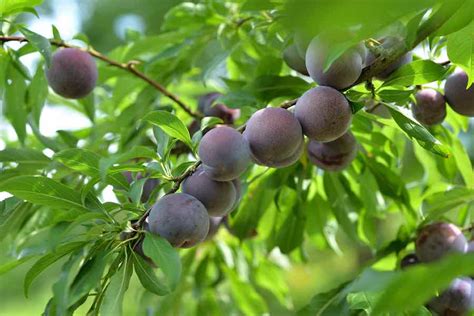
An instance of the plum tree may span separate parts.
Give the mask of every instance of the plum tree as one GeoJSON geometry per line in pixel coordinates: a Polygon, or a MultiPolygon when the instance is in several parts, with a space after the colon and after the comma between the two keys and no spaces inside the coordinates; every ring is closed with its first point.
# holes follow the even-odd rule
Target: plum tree
{"type": "Polygon", "coordinates": [[[216,92],[212,92],[201,96],[198,101],[198,110],[206,116],[218,117],[222,119],[224,124],[232,125],[240,116],[240,109],[232,109],[221,103],[214,103],[221,95],[220,93],[216,92]]]}
{"type": "Polygon", "coordinates": [[[307,76],[308,75],[308,71],[307,71],[304,58],[301,57],[297,49],[295,44],[289,46],[284,50],[283,54],[283,58],[286,64],[292,69],[302,74],[307,76]]]}
{"type": "Polygon", "coordinates": [[[411,253],[402,258],[401,262],[400,260],[400,265],[401,269],[404,269],[410,266],[411,266],[415,265],[419,263],[419,260],[415,253],[411,253]]]}
{"type": "Polygon", "coordinates": [[[314,164],[324,170],[331,171],[340,171],[346,168],[353,160],[356,156],[357,152],[357,143],[355,138],[352,133],[348,132],[334,141],[324,143],[312,140],[308,144],[308,159],[314,164]]]}
{"type": "Polygon", "coordinates": [[[224,216],[232,210],[237,200],[237,194],[235,186],[231,181],[216,181],[210,178],[202,168],[198,168],[190,177],[186,178],[182,185],[182,192],[193,196],[203,203],[207,210],[210,216],[224,216]]]}
{"type": "Polygon", "coordinates": [[[469,278],[462,277],[454,279],[446,290],[444,290],[441,294],[434,298],[427,304],[430,309],[440,315],[462,316],[467,314],[474,306],[474,288],[473,281],[469,278]]]}
{"type": "Polygon", "coordinates": [[[415,118],[421,123],[429,126],[439,124],[443,121],[446,116],[446,105],[445,100],[442,94],[437,91],[433,89],[424,89],[417,92],[415,96],[416,102],[412,104],[412,111],[415,118]]]}
{"type": "Polygon", "coordinates": [[[444,89],[446,98],[448,103],[454,111],[460,114],[465,116],[474,117],[474,85],[472,85],[468,88],[467,86],[468,82],[468,77],[465,71],[459,70],[447,78],[444,89]]]}
{"type": "Polygon", "coordinates": [[[308,72],[312,79],[320,85],[325,86],[329,86],[338,89],[343,89],[348,87],[358,79],[362,71],[363,60],[359,51],[353,48],[348,50],[335,60],[328,69],[324,72],[324,64],[328,56],[328,49],[326,44],[322,42],[319,38],[315,38],[310,43],[305,55],[306,67],[308,72]]]}
{"type": "Polygon", "coordinates": [[[57,94],[66,98],[77,99],[87,96],[95,87],[98,75],[97,67],[93,59],[88,53],[76,48],[64,48],[59,50],[53,55],[51,65],[46,72],[49,85],[57,94]]]}
{"type": "MultiPolygon", "coordinates": [[[[154,178],[148,178],[143,185],[142,191],[141,202],[144,203],[148,201],[152,193],[156,186],[158,186],[160,182],[158,179],[154,178]]],[[[133,175],[130,171],[127,171],[123,173],[123,174],[127,180],[127,181],[130,185],[134,180],[133,175]]],[[[144,177],[140,171],[138,174],[137,172],[136,180],[139,180],[144,178],[144,177]]]]}
{"type": "Polygon", "coordinates": [[[461,230],[453,224],[443,222],[439,222],[423,227],[419,232],[415,244],[416,254],[420,261],[425,262],[429,262],[437,260],[449,253],[454,252],[466,252],[467,248],[467,241],[461,230]]]}
{"type": "MultiPolygon", "coordinates": [[[[411,62],[413,58],[412,52],[408,52],[398,59],[389,65],[381,72],[375,77],[381,80],[385,80],[396,70],[402,66],[411,62]]],[[[401,37],[393,36],[387,36],[387,37],[380,39],[381,45],[383,49],[391,49],[405,40],[401,37]]],[[[366,66],[371,65],[377,58],[373,53],[369,52],[367,55],[365,63],[366,66]]]]}
{"type": "Polygon", "coordinates": [[[254,113],[248,121],[243,135],[249,144],[252,157],[255,163],[271,167],[282,167],[290,165],[297,161],[301,155],[304,139],[301,126],[298,121],[292,113],[282,108],[264,108],[254,113]]]}
{"type": "Polygon", "coordinates": [[[305,135],[314,140],[322,142],[327,142],[332,141],[342,136],[349,129],[352,119],[352,115],[351,108],[347,100],[342,93],[330,87],[320,86],[309,90],[302,95],[298,100],[295,106],[295,115],[302,127],[305,135]]]}
{"type": "Polygon", "coordinates": [[[199,146],[199,153],[205,172],[213,179],[219,181],[229,181],[238,178],[246,169],[250,163],[250,157],[249,146],[247,142],[241,134],[233,128],[225,126],[218,126],[207,133],[202,139],[199,146]]]}
{"type": "Polygon", "coordinates": [[[204,240],[209,230],[209,215],[204,205],[194,197],[188,194],[182,193],[173,193],[162,197],[154,204],[147,218],[148,229],[151,233],[159,235],[168,240],[173,247],[182,248],[189,248],[204,240]]]}

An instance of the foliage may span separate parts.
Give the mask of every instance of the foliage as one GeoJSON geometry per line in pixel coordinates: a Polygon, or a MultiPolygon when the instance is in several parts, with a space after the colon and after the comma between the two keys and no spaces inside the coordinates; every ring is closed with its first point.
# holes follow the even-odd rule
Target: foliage
{"type": "MultiPolygon", "coordinates": [[[[166,12],[160,29],[146,35],[128,31],[125,43],[96,59],[100,76],[93,94],[81,100],[67,100],[49,91],[45,71],[57,46],[64,45],[55,26],[50,40],[21,25],[17,18],[34,13],[41,0],[0,1],[1,24],[4,36],[23,36],[28,40],[19,48],[4,44],[0,51],[0,85],[3,113],[17,135],[14,139],[2,135],[0,155],[0,192],[10,193],[0,204],[0,240],[9,244],[8,254],[0,262],[1,275],[28,261],[34,263],[24,277],[25,297],[37,277],[52,265],[62,266],[52,285],[52,297],[45,308],[45,315],[66,315],[86,306],[90,314],[121,315],[123,299],[136,276],[142,287],[137,310],[159,315],[194,314],[237,314],[366,315],[379,314],[430,315],[423,305],[434,293],[445,288],[455,276],[474,274],[474,255],[449,256],[438,262],[403,271],[397,268],[399,260],[412,249],[417,229],[428,222],[444,220],[469,228],[474,208],[474,175],[471,160],[458,135],[469,131],[469,120],[449,110],[444,124],[425,128],[407,110],[420,84],[440,89],[445,79],[459,66],[468,74],[470,84],[474,79],[474,21],[471,15],[474,1],[374,1],[232,0],[203,0],[177,3],[166,12]],[[349,27],[355,30],[351,41],[330,47],[328,66],[353,44],[385,34],[402,34],[410,48],[424,22],[445,12],[453,13],[422,41],[414,61],[399,68],[386,80],[358,84],[345,92],[354,112],[351,130],[361,147],[354,162],[343,172],[331,173],[315,168],[304,155],[297,164],[279,170],[253,165],[243,176],[243,194],[238,209],[230,214],[226,229],[221,229],[216,237],[188,250],[176,250],[163,238],[147,233],[135,225],[160,196],[177,189],[185,172],[197,167],[197,149],[205,129],[221,121],[204,117],[200,130],[192,136],[187,127],[194,120],[184,108],[137,74],[142,74],[174,94],[194,111],[200,94],[218,89],[223,95],[217,100],[243,113],[235,125],[244,124],[257,109],[286,104],[315,85],[283,64],[282,53],[300,27],[315,32],[349,27]],[[66,107],[89,119],[91,126],[78,130],[58,130],[55,136],[42,135],[41,116],[45,106],[66,107]],[[363,107],[370,99],[389,111],[391,118],[382,118],[363,107]],[[147,178],[160,179],[146,203],[139,201],[147,178]],[[34,67],[25,67],[22,57],[33,54],[40,60],[34,67]],[[299,287],[311,291],[315,296],[299,298],[294,294],[299,287]],[[144,180],[127,181],[124,172],[146,175],[144,180]],[[314,272],[293,278],[290,271],[299,271],[315,267],[314,272]],[[144,235],[143,257],[133,248],[144,235]],[[184,145],[186,155],[175,152],[184,145]],[[443,63],[446,53],[451,63],[443,63]]],[[[90,50],[86,37],[82,37],[83,47],[90,50]]]]}

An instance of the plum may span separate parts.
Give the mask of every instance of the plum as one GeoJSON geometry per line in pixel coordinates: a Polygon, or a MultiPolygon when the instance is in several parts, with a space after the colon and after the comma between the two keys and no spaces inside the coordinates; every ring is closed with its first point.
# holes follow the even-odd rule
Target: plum
{"type": "Polygon", "coordinates": [[[223,126],[218,126],[207,133],[201,140],[198,151],[205,171],[212,179],[219,181],[229,181],[238,178],[247,168],[251,161],[250,156],[249,146],[243,135],[231,127],[223,126]]]}
{"type": "Polygon", "coordinates": [[[417,92],[415,96],[416,102],[412,106],[412,111],[415,118],[421,123],[428,126],[436,125],[442,123],[446,115],[446,105],[445,100],[442,94],[437,91],[433,89],[424,89],[417,92]]]}
{"type": "Polygon", "coordinates": [[[219,103],[215,103],[218,98],[223,95],[216,92],[211,92],[200,97],[198,101],[198,108],[200,112],[207,116],[217,117],[222,119],[224,124],[232,125],[240,116],[240,109],[234,109],[230,108],[223,104],[219,103]]]}
{"type": "Polygon", "coordinates": [[[152,233],[160,236],[168,240],[173,247],[182,248],[189,248],[204,240],[208,233],[209,229],[209,215],[204,205],[194,197],[188,194],[182,193],[173,193],[162,197],[154,204],[147,219],[147,230],[152,233]]]}
{"type": "Polygon", "coordinates": [[[462,115],[470,117],[474,117],[474,84],[467,88],[468,81],[468,77],[466,72],[458,70],[447,78],[444,89],[445,93],[446,99],[448,103],[454,111],[462,115]]]}
{"type": "Polygon", "coordinates": [[[299,54],[297,49],[295,45],[290,45],[284,50],[283,54],[283,58],[286,64],[292,69],[302,74],[307,76],[308,72],[306,68],[305,61],[299,54]]]}
{"type": "MultiPolygon", "coordinates": [[[[152,193],[156,186],[158,186],[160,183],[159,179],[153,178],[148,178],[145,182],[143,186],[141,200],[142,204],[148,201],[152,193]]],[[[127,171],[123,173],[129,184],[130,184],[134,181],[132,173],[129,171],[127,171]]],[[[147,176],[143,176],[141,172],[137,172],[136,180],[139,180],[144,178],[147,176]]]]}
{"type": "Polygon", "coordinates": [[[401,270],[414,265],[419,264],[419,260],[416,254],[412,253],[403,257],[400,263],[401,270]]]}
{"type": "Polygon", "coordinates": [[[415,244],[416,255],[420,260],[422,262],[429,262],[438,260],[449,253],[456,252],[464,253],[467,249],[467,241],[461,230],[453,224],[442,222],[437,222],[424,227],[419,231],[415,244]]]}
{"type": "Polygon", "coordinates": [[[347,100],[342,93],[330,87],[320,86],[311,89],[304,93],[298,100],[295,106],[295,115],[302,127],[305,135],[314,140],[321,142],[327,142],[332,141],[342,136],[349,129],[352,119],[352,110],[347,100]]]}
{"type": "Polygon", "coordinates": [[[86,52],[76,48],[61,48],[53,55],[50,67],[46,70],[46,74],[49,85],[57,94],[69,99],[79,99],[88,95],[95,87],[98,75],[97,67],[92,57],[86,52]]]}
{"type": "Polygon", "coordinates": [[[333,141],[324,143],[311,140],[308,144],[308,157],[311,162],[322,169],[328,171],[340,171],[346,168],[353,161],[357,154],[357,148],[358,148],[356,140],[352,133],[348,132],[339,138],[333,141]]]}
{"type": "Polygon", "coordinates": [[[301,126],[298,121],[292,113],[282,108],[264,108],[254,113],[248,121],[243,136],[248,141],[253,160],[258,164],[271,167],[282,167],[290,165],[297,161],[301,155],[304,139],[301,126]]]}
{"type": "Polygon", "coordinates": [[[439,295],[431,300],[427,305],[429,309],[435,312],[439,315],[448,316],[458,316],[467,315],[474,305],[474,287],[473,282],[470,278],[463,277],[454,279],[446,290],[445,290],[439,295]]]}
{"type": "Polygon", "coordinates": [[[216,181],[210,178],[202,168],[198,168],[190,177],[186,178],[182,185],[182,192],[193,196],[203,203],[207,210],[210,216],[223,216],[230,212],[236,203],[237,197],[237,193],[234,184],[230,181],[216,181]]]}

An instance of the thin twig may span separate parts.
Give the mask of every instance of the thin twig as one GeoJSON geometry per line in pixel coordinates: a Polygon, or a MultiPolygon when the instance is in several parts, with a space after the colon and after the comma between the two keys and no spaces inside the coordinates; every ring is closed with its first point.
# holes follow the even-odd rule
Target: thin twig
{"type": "MultiPolygon", "coordinates": [[[[196,119],[200,119],[204,116],[202,113],[193,110],[187,105],[176,95],[167,90],[164,86],[157,82],[135,67],[137,63],[136,61],[130,61],[126,63],[123,63],[113,60],[92,48],[85,49],[68,44],[62,41],[51,39],[50,44],[59,47],[80,49],[88,53],[92,56],[107,63],[112,66],[126,71],[146,82],[174,102],[188,114],[196,119]]],[[[4,43],[13,41],[20,42],[30,42],[27,38],[19,36],[0,36],[0,42],[4,43]]]]}

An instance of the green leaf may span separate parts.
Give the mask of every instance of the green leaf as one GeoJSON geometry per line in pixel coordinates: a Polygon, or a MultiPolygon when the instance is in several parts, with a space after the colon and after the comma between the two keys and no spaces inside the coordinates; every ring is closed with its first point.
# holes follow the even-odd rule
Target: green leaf
{"type": "Polygon", "coordinates": [[[30,8],[34,6],[40,5],[43,1],[44,0],[0,0],[0,14],[5,15],[11,14],[11,13],[26,9],[26,8],[30,8]]]}
{"type": "Polygon", "coordinates": [[[448,56],[451,62],[459,66],[467,73],[469,78],[468,83],[468,88],[474,81],[474,19],[469,25],[462,29],[452,34],[447,37],[447,50],[448,56]]]}
{"type": "Polygon", "coordinates": [[[339,287],[329,291],[315,295],[311,300],[310,303],[300,310],[298,311],[297,315],[301,316],[312,315],[324,316],[337,315],[343,315],[347,313],[348,307],[345,301],[341,300],[339,294],[343,287],[339,287]]]}
{"type": "Polygon", "coordinates": [[[472,12],[474,12],[474,0],[466,0],[462,5],[449,19],[446,23],[445,23],[436,31],[435,35],[438,36],[448,35],[457,31],[465,27],[473,20],[473,16],[472,12]]]}
{"type": "Polygon", "coordinates": [[[474,272],[474,254],[470,253],[468,254],[459,254],[447,256],[438,262],[414,266],[402,272],[397,273],[383,289],[377,303],[374,307],[373,315],[377,315],[390,312],[402,312],[417,308],[427,302],[439,290],[444,290],[454,278],[463,275],[472,275],[474,272]]]}
{"type": "Polygon", "coordinates": [[[14,162],[20,164],[38,165],[39,167],[43,167],[50,163],[50,159],[43,154],[39,151],[33,149],[23,148],[6,148],[0,152],[0,162],[14,162]]]}
{"type": "Polygon", "coordinates": [[[21,143],[24,143],[26,136],[26,125],[27,121],[26,102],[26,84],[22,75],[17,69],[12,62],[9,62],[7,70],[7,82],[5,83],[4,102],[6,116],[11,123],[21,143]]]}
{"type": "Polygon", "coordinates": [[[38,260],[28,271],[25,276],[24,281],[24,293],[25,297],[28,297],[29,291],[30,286],[36,277],[40,275],[44,270],[57,261],[66,255],[84,246],[86,244],[83,242],[72,242],[60,246],[52,252],[45,255],[38,260]]]}
{"type": "Polygon", "coordinates": [[[146,233],[143,245],[143,249],[146,256],[150,257],[155,264],[162,270],[167,280],[167,284],[172,292],[177,286],[180,280],[182,267],[181,266],[181,261],[177,250],[172,247],[166,239],[149,233],[146,233]]]}
{"type": "Polygon", "coordinates": [[[436,219],[440,216],[446,212],[451,211],[460,206],[466,205],[469,203],[474,202],[474,189],[470,189],[462,187],[456,187],[447,191],[439,192],[434,193],[424,198],[424,202],[423,209],[427,215],[427,219],[436,219]]]}
{"type": "Polygon", "coordinates": [[[248,89],[251,93],[261,100],[266,101],[270,101],[276,98],[281,97],[287,97],[291,98],[298,97],[310,88],[309,84],[304,80],[300,78],[291,76],[281,76],[265,75],[257,78],[249,84],[248,89]]]}
{"type": "Polygon", "coordinates": [[[70,296],[70,301],[75,302],[88,293],[93,289],[99,284],[107,262],[107,254],[103,252],[91,258],[86,261],[82,266],[71,285],[70,296]]]}
{"type": "Polygon", "coordinates": [[[48,86],[45,75],[43,67],[38,67],[36,72],[32,80],[28,89],[28,105],[31,110],[34,121],[39,125],[41,113],[48,94],[48,86]]]}
{"type": "Polygon", "coordinates": [[[411,63],[404,65],[398,69],[384,82],[382,86],[393,86],[397,85],[404,86],[419,85],[429,83],[435,81],[441,80],[447,73],[449,69],[448,67],[444,67],[430,60],[418,60],[411,63]]]}
{"type": "Polygon", "coordinates": [[[402,112],[402,111],[399,107],[389,104],[383,103],[389,110],[391,114],[395,121],[402,130],[411,138],[415,138],[420,145],[427,150],[432,152],[442,157],[446,158],[450,158],[450,153],[447,147],[438,140],[423,126],[411,117],[402,112]]]}
{"type": "Polygon", "coordinates": [[[132,258],[127,257],[123,262],[119,270],[112,276],[109,284],[107,288],[105,293],[103,302],[101,306],[101,315],[107,315],[122,316],[122,308],[124,295],[128,288],[131,276],[132,276],[133,268],[132,258]]]}
{"type": "Polygon", "coordinates": [[[32,46],[34,46],[41,54],[44,58],[47,66],[48,68],[51,64],[51,45],[48,39],[32,31],[31,31],[24,27],[20,27],[20,32],[28,39],[32,46]]]}
{"type": "Polygon", "coordinates": [[[4,263],[0,265],[0,275],[4,274],[12,270],[18,266],[24,263],[33,257],[34,256],[26,256],[19,259],[17,259],[4,263]]]}
{"type": "MultiPolygon", "coordinates": [[[[101,158],[99,155],[91,151],[84,149],[73,148],[64,150],[54,155],[54,159],[60,162],[69,168],[80,172],[88,176],[93,177],[99,177],[101,174],[99,169],[99,165],[101,158]]],[[[124,189],[128,190],[129,185],[125,178],[122,174],[115,174],[113,175],[108,175],[106,178],[107,182],[111,184],[115,187],[124,189]]]]}
{"type": "Polygon", "coordinates": [[[54,208],[67,209],[71,208],[86,212],[90,211],[82,204],[80,194],[74,190],[54,180],[40,176],[19,176],[5,180],[7,181],[0,182],[0,191],[5,191],[17,197],[35,204],[48,206],[54,208]]]}
{"type": "Polygon", "coordinates": [[[383,101],[388,102],[393,102],[399,104],[403,104],[409,101],[411,95],[413,94],[414,90],[408,90],[388,89],[381,89],[383,90],[377,92],[377,94],[383,101]]]}
{"type": "Polygon", "coordinates": [[[159,127],[166,133],[172,137],[176,138],[192,148],[192,144],[189,132],[184,123],[178,118],[174,115],[168,112],[159,110],[161,111],[154,111],[147,114],[143,119],[143,120],[148,122],[159,127]]]}
{"type": "Polygon", "coordinates": [[[170,291],[169,287],[161,282],[156,275],[152,267],[141,257],[133,252],[134,258],[134,266],[135,272],[139,279],[141,284],[145,288],[149,291],[160,296],[167,295],[170,291]]]}

